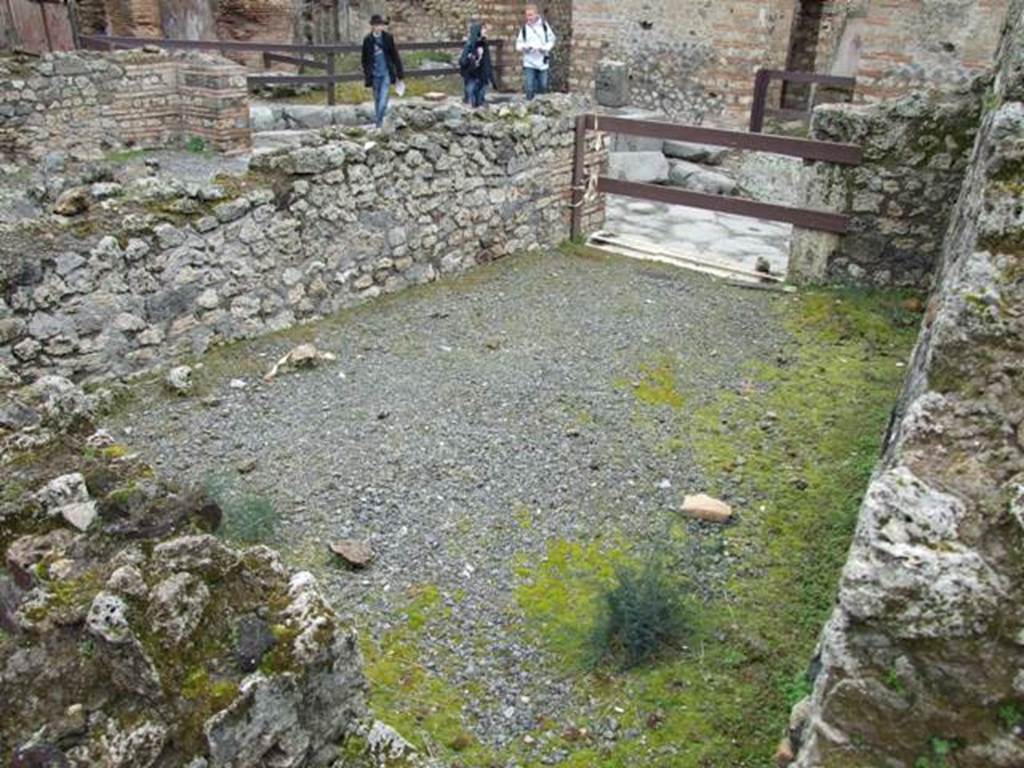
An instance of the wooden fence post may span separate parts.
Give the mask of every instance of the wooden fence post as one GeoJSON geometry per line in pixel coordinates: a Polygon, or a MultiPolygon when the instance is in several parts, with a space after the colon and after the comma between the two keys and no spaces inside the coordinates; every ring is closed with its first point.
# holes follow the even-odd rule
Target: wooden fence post
{"type": "MultiPolygon", "coordinates": [[[[327,75],[333,78],[335,74],[335,52],[327,52],[326,63],[326,71],[327,75]]],[[[336,95],[335,90],[336,84],[333,79],[327,83],[327,104],[332,107],[336,102],[336,95]]]]}
{"type": "Polygon", "coordinates": [[[767,99],[771,76],[769,71],[764,69],[760,69],[756,72],[749,130],[752,133],[760,133],[763,129],[767,99]]]}

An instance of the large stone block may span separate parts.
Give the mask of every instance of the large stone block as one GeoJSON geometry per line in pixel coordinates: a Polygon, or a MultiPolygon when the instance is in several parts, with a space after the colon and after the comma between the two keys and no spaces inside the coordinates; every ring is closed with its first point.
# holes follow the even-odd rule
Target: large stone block
{"type": "Polygon", "coordinates": [[[662,152],[613,152],[609,154],[609,168],[608,175],[612,178],[626,181],[648,183],[662,183],[668,181],[670,168],[668,162],[662,152]]]}
{"type": "Polygon", "coordinates": [[[670,161],[669,184],[690,190],[709,194],[730,195],[735,194],[737,187],[735,180],[722,173],[712,171],[701,165],[680,160],[670,161]]]}

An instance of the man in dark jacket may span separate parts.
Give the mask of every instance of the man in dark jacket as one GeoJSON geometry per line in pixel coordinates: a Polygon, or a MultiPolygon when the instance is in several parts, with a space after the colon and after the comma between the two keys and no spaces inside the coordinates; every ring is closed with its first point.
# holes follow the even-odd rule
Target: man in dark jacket
{"type": "Polygon", "coordinates": [[[386,31],[387,22],[378,14],[374,14],[370,20],[371,32],[364,38],[362,50],[362,64],[365,86],[373,89],[375,108],[375,123],[378,128],[382,127],[388,106],[390,85],[401,83],[404,77],[403,67],[393,36],[386,31]]]}

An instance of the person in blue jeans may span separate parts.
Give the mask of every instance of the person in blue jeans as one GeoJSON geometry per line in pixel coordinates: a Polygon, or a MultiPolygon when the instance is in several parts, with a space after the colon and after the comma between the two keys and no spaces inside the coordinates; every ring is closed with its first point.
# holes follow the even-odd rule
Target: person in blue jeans
{"type": "Polygon", "coordinates": [[[546,20],[542,18],[537,5],[529,2],[525,9],[525,23],[516,36],[516,50],[523,54],[524,87],[527,100],[533,100],[536,95],[547,93],[549,84],[549,76],[551,53],[556,41],[556,37],[546,20]]]}
{"type": "Polygon", "coordinates": [[[487,37],[487,24],[475,21],[470,27],[469,34],[459,61],[460,72],[464,81],[465,103],[474,108],[484,107],[486,103],[486,93],[488,86],[494,85],[494,70],[487,37]]]}
{"type": "Polygon", "coordinates": [[[375,107],[374,120],[377,128],[382,128],[388,106],[390,85],[401,83],[404,77],[404,71],[393,36],[386,31],[387,21],[377,13],[370,18],[371,32],[364,39],[362,49],[362,65],[365,86],[372,89],[375,107]]]}

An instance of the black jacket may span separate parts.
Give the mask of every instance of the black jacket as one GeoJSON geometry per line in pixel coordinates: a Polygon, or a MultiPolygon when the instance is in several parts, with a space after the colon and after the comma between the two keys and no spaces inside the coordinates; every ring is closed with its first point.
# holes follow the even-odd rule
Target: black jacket
{"type": "Polygon", "coordinates": [[[478,61],[475,57],[475,50],[466,50],[460,58],[460,71],[464,81],[475,80],[497,87],[494,78],[494,69],[490,50],[489,41],[482,37],[477,39],[473,49],[482,49],[482,55],[478,61]]]}
{"type": "MultiPolygon", "coordinates": [[[[385,30],[382,34],[383,45],[391,83],[395,83],[404,78],[404,71],[393,36],[385,30]]],[[[362,67],[364,75],[364,83],[366,87],[372,87],[373,69],[373,54],[374,42],[372,32],[364,38],[362,50],[362,67]]]]}

